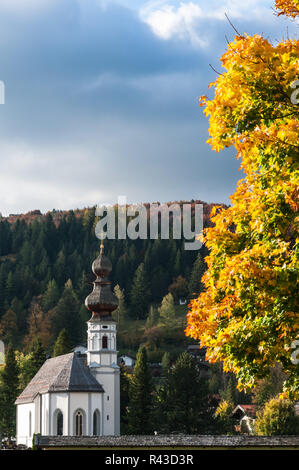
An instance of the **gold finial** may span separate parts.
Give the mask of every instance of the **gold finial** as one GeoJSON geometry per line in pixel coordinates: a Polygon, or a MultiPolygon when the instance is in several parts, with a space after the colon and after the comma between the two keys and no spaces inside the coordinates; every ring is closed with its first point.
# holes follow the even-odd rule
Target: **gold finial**
{"type": "Polygon", "coordinates": [[[104,250],[104,244],[103,240],[104,240],[103,232],[102,230],[100,238],[101,242],[100,249],[100,254],[103,254],[104,250]]]}

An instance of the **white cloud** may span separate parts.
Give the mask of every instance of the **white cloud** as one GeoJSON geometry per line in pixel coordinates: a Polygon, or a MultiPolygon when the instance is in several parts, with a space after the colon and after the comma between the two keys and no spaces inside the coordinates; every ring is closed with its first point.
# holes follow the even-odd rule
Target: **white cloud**
{"type": "Polygon", "coordinates": [[[17,140],[15,143],[1,142],[0,149],[1,160],[0,187],[1,213],[6,216],[10,213],[25,212],[37,208],[45,212],[54,208],[60,209],[81,207],[95,204],[99,199],[104,197],[104,193],[96,186],[89,186],[88,181],[89,172],[95,173],[96,165],[90,159],[89,153],[71,146],[44,148],[31,145],[17,140]]]}
{"type": "Polygon", "coordinates": [[[244,3],[239,0],[224,0],[220,2],[219,0],[200,0],[196,2],[180,2],[169,0],[161,0],[148,3],[139,10],[140,18],[151,27],[152,30],[156,35],[165,40],[173,38],[184,40],[189,40],[193,45],[201,47],[206,45],[207,41],[204,37],[203,31],[206,27],[207,20],[227,21],[225,15],[226,12],[231,19],[245,19],[250,18],[251,21],[260,21],[262,22],[273,21],[273,12],[271,8],[272,4],[270,0],[248,0],[244,3]]]}
{"type": "Polygon", "coordinates": [[[174,6],[167,4],[160,7],[151,9],[147,8],[141,11],[141,17],[151,28],[156,35],[166,40],[175,36],[181,39],[190,40],[194,45],[203,46],[205,42],[200,36],[197,28],[198,22],[203,16],[202,9],[197,5],[192,2],[187,4],[181,3],[177,9],[174,6]]]}

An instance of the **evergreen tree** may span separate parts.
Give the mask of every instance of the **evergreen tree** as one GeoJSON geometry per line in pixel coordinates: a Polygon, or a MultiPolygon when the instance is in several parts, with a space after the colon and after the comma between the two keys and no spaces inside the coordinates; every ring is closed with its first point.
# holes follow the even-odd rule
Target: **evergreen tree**
{"type": "Polygon", "coordinates": [[[66,258],[63,248],[59,253],[55,263],[54,266],[54,272],[55,278],[58,284],[59,288],[61,288],[66,281],[67,280],[67,276],[66,272],[67,268],[66,262],[66,258]]]}
{"type": "Polygon", "coordinates": [[[209,401],[206,385],[200,374],[196,361],[188,352],[183,352],[178,358],[176,363],[168,375],[165,386],[162,391],[162,420],[167,424],[168,432],[179,431],[187,434],[200,433],[206,434],[210,432],[213,420],[212,415],[208,405],[209,401]]]}
{"type": "Polygon", "coordinates": [[[81,328],[80,333],[80,342],[81,340],[84,344],[86,341],[86,324],[88,320],[89,322],[90,316],[90,311],[86,308],[85,304],[82,303],[79,311],[80,325],[81,328]]]}
{"type": "Polygon", "coordinates": [[[59,299],[59,290],[56,282],[55,279],[51,279],[48,283],[46,291],[43,296],[43,301],[42,303],[43,309],[46,313],[47,312],[54,307],[57,303],[59,299]]]}
{"type": "Polygon", "coordinates": [[[170,356],[169,352],[165,352],[162,358],[161,364],[162,370],[162,375],[165,376],[168,374],[170,365],[170,356]]]}
{"type": "Polygon", "coordinates": [[[81,277],[79,281],[78,292],[78,296],[81,301],[84,301],[86,297],[87,297],[91,290],[91,287],[88,281],[85,271],[83,271],[81,275],[81,277]]]}
{"type": "Polygon", "coordinates": [[[198,252],[198,254],[193,266],[191,274],[189,289],[190,296],[198,295],[199,293],[203,291],[203,285],[201,281],[203,275],[205,271],[205,265],[200,252],[198,252]]]}
{"type": "MultiPolygon", "coordinates": [[[[85,341],[86,333],[86,321],[89,315],[82,303],[91,290],[91,280],[89,276],[91,263],[98,254],[98,242],[94,235],[94,207],[80,213],[55,211],[44,216],[40,214],[28,214],[26,218],[18,217],[13,222],[0,220],[1,259],[0,268],[0,326],[6,343],[11,341],[14,348],[25,345],[24,351],[28,355],[32,340],[39,335],[43,347],[48,351],[53,349],[55,339],[63,328],[67,328],[73,345],[77,342],[85,341]],[[64,285],[68,278],[72,279],[73,286],[67,299],[64,285]]],[[[171,280],[190,269],[195,255],[187,256],[181,242],[173,240],[140,240],[132,241],[128,240],[109,240],[105,249],[113,264],[112,281],[123,291],[119,298],[120,308],[113,314],[119,314],[120,323],[119,328],[123,343],[129,344],[124,331],[127,320],[146,319],[150,317],[145,325],[147,329],[157,324],[157,311],[154,307],[149,310],[150,304],[159,304],[167,293],[171,280]]],[[[141,341],[141,333],[137,328],[131,336],[131,347],[135,349],[141,341]]],[[[177,288],[172,293],[176,296],[177,288]]]]}
{"type": "Polygon", "coordinates": [[[128,429],[131,434],[151,434],[153,427],[151,420],[151,414],[153,401],[152,394],[153,388],[152,379],[147,360],[147,353],[145,348],[143,345],[138,351],[135,365],[134,374],[131,380],[129,391],[129,401],[128,424],[128,429]]]}
{"type": "Polygon", "coordinates": [[[16,297],[14,297],[11,303],[10,308],[12,311],[16,313],[16,319],[19,332],[18,333],[23,331],[26,327],[26,320],[27,312],[24,308],[24,306],[22,302],[16,297]]]}
{"type": "Polygon", "coordinates": [[[126,367],[122,362],[120,365],[120,420],[121,434],[127,434],[128,430],[128,416],[129,396],[130,381],[126,367]]]}
{"type": "Polygon", "coordinates": [[[182,250],[178,249],[176,255],[174,267],[174,275],[175,277],[179,276],[182,272],[182,264],[181,255],[181,251],[182,250]]]}
{"type": "Polygon", "coordinates": [[[162,299],[168,291],[168,287],[171,281],[169,273],[165,266],[157,265],[151,273],[150,287],[152,293],[151,298],[152,302],[161,302],[162,299]]]}
{"type": "Polygon", "coordinates": [[[45,219],[42,225],[42,228],[44,236],[44,247],[47,253],[48,258],[53,262],[55,257],[56,248],[58,240],[57,237],[57,229],[54,223],[52,214],[48,213],[47,215],[46,213],[45,219]]]}
{"type": "Polygon", "coordinates": [[[159,317],[159,313],[157,309],[152,305],[150,307],[149,313],[147,317],[145,325],[146,329],[151,328],[157,324],[159,317]]]}
{"type": "Polygon", "coordinates": [[[32,377],[35,375],[44,363],[46,359],[46,354],[39,336],[37,336],[32,342],[30,350],[31,354],[32,375],[32,377]]]}
{"type": "Polygon", "coordinates": [[[71,344],[69,336],[66,329],[64,328],[59,334],[54,346],[53,357],[56,357],[61,355],[68,354],[71,350],[71,344]]]}
{"type": "Polygon", "coordinates": [[[54,333],[56,336],[65,328],[68,332],[72,346],[80,341],[82,328],[80,315],[79,313],[80,305],[77,296],[74,291],[70,278],[65,284],[64,290],[62,296],[59,301],[56,307],[52,311],[53,323],[54,329],[54,333]]]}
{"type": "Polygon", "coordinates": [[[0,432],[9,438],[14,437],[16,432],[16,408],[14,404],[19,392],[18,387],[19,381],[18,376],[19,372],[14,351],[10,345],[7,349],[5,358],[5,366],[1,375],[0,394],[0,432]]]}
{"type": "Polygon", "coordinates": [[[18,333],[17,317],[16,313],[12,310],[8,309],[6,313],[3,316],[0,323],[0,336],[3,341],[7,344],[12,344],[10,345],[16,346],[19,332],[18,333]]]}
{"type": "Polygon", "coordinates": [[[150,295],[150,291],[146,271],[145,273],[144,263],[141,263],[138,267],[135,274],[131,292],[131,304],[130,308],[135,318],[140,319],[145,318],[148,308],[149,301],[150,295]]]}
{"type": "Polygon", "coordinates": [[[13,273],[14,272],[10,271],[7,278],[6,285],[6,300],[10,303],[14,296],[15,296],[16,292],[15,284],[14,279],[13,273]]]}

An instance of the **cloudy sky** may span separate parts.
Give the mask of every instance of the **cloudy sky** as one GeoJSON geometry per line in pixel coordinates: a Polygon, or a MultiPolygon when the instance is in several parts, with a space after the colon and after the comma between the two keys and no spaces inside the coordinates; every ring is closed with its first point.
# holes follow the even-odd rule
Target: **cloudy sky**
{"type": "Polygon", "coordinates": [[[295,25],[284,19],[274,17],[272,0],[195,0],[191,1],[159,0],[0,0],[0,78],[5,84],[5,104],[0,106],[0,212],[5,215],[27,211],[38,208],[43,211],[74,208],[97,204],[116,203],[118,195],[126,195],[128,202],[147,202],[197,198],[208,201],[227,202],[241,175],[232,149],[216,154],[206,145],[208,122],[198,104],[198,96],[209,92],[207,86],[216,76],[209,64],[220,70],[219,60],[226,47],[226,36],[232,40],[234,32],[224,16],[226,12],[240,32],[262,33],[274,41],[295,31],[295,25]]]}

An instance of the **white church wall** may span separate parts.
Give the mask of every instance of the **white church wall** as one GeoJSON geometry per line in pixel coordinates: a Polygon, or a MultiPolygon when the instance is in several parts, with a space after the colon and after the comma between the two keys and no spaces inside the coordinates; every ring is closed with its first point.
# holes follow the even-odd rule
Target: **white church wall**
{"type": "Polygon", "coordinates": [[[70,435],[76,435],[75,418],[76,411],[81,410],[83,413],[83,435],[90,435],[90,414],[89,410],[90,398],[90,394],[85,392],[86,393],[75,392],[77,393],[70,393],[69,415],[70,417],[70,435]]]}
{"type": "Polygon", "coordinates": [[[25,403],[17,405],[17,444],[22,444],[28,447],[32,447],[32,438],[35,431],[35,403],[25,403]]]}
{"type": "Polygon", "coordinates": [[[69,430],[69,420],[68,397],[68,393],[52,393],[48,394],[49,396],[49,409],[48,407],[50,417],[49,422],[49,435],[57,435],[57,416],[59,409],[63,416],[63,435],[70,435],[69,430]]]}
{"type": "Polygon", "coordinates": [[[120,397],[119,384],[119,368],[114,368],[108,367],[106,368],[101,368],[93,370],[94,375],[98,381],[103,387],[105,392],[103,399],[103,407],[104,411],[103,418],[103,435],[119,435],[120,410],[119,397],[120,397]]]}
{"type": "Polygon", "coordinates": [[[41,434],[44,435],[50,435],[50,425],[49,412],[50,394],[48,393],[46,394],[42,394],[41,397],[41,414],[42,412],[41,421],[41,434]]]}
{"type": "Polygon", "coordinates": [[[103,435],[103,419],[104,415],[103,408],[104,397],[104,393],[91,393],[90,396],[90,416],[89,421],[90,425],[89,430],[89,435],[93,435],[93,430],[94,432],[93,425],[93,418],[94,412],[97,412],[97,420],[98,420],[96,432],[95,436],[96,435],[103,435]]]}

